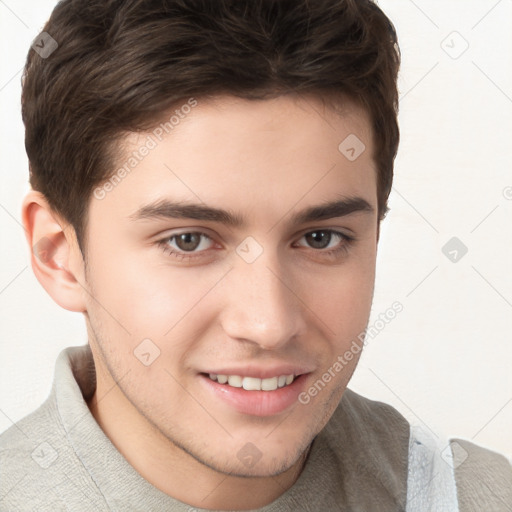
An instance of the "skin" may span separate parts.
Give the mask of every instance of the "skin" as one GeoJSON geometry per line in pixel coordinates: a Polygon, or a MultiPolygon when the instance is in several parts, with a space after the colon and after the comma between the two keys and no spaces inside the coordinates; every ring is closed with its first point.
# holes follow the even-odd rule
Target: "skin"
{"type": "MultiPolygon", "coordinates": [[[[54,251],[43,261],[33,257],[34,272],[47,291],[63,308],[84,313],[97,373],[97,390],[88,404],[93,416],[119,451],[145,479],[162,491],[194,507],[246,510],[265,506],[289,489],[300,475],[310,444],[332,415],[359,360],[360,352],[306,405],[296,401],[282,413],[263,417],[240,413],[207,391],[198,372],[228,366],[263,366],[286,362],[308,367],[304,390],[317,381],[367,326],[373,293],[378,235],[376,170],[369,119],[365,112],[348,101],[339,114],[315,97],[282,96],[273,100],[251,101],[221,95],[213,100],[202,101],[118,184],[101,199],[90,197],[85,266],[71,227],[54,213],[38,191],[27,194],[22,213],[31,247],[44,236],[51,240],[54,251]],[[132,219],[140,207],[163,198],[194,202],[228,210],[242,217],[246,224],[237,228],[215,221],[164,218],[132,219]],[[346,197],[362,197],[373,209],[298,225],[291,225],[292,216],[305,208],[346,197]],[[172,234],[205,232],[191,261],[171,255],[168,250],[187,253],[172,234]],[[365,143],[366,150],[352,163],[337,148],[352,133],[365,143]],[[146,367],[133,352],[147,338],[161,351],[159,357],[146,367]],[[235,250],[250,235],[264,251],[249,264],[235,250]],[[250,468],[236,455],[250,441],[261,452],[261,459],[250,468]],[[351,243],[335,236],[320,235],[316,246],[309,233],[330,228],[355,238],[351,243]],[[326,250],[343,247],[337,255],[326,256],[326,250]]],[[[149,133],[127,135],[119,165],[145,141],[149,133]]]]}

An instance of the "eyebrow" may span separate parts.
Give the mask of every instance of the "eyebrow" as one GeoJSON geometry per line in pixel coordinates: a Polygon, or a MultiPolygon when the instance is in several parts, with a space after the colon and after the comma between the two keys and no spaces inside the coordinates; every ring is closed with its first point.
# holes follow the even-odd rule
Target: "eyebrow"
{"type": "MultiPolygon", "coordinates": [[[[240,215],[227,210],[217,208],[198,203],[182,202],[177,202],[166,199],[161,199],[140,208],[129,217],[134,221],[158,219],[189,219],[222,223],[228,226],[240,228],[245,225],[244,218],[240,215]]],[[[366,200],[360,197],[349,197],[343,199],[326,202],[322,204],[306,208],[293,215],[290,222],[293,226],[311,222],[346,216],[355,213],[373,213],[374,209],[366,200]]]]}

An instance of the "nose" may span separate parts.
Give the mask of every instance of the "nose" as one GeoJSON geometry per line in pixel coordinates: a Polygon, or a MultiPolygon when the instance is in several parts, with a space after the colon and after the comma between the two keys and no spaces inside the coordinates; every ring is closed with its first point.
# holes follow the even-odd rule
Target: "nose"
{"type": "Polygon", "coordinates": [[[236,262],[223,284],[223,306],[221,314],[221,322],[224,332],[233,339],[248,341],[253,343],[266,350],[275,350],[282,347],[304,332],[305,328],[305,320],[301,311],[303,302],[290,284],[290,275],[288,278],[276,258],[271,258],[267,250],[255,261],[249,264],[242,260],[236,262]]]}

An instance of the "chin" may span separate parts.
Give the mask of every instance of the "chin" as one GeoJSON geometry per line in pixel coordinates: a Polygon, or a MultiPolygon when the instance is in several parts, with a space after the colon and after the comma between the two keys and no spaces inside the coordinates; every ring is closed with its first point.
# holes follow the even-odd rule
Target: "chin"
{"type": "Polygon", "coordinates": [[[198,460],[218,472],[231,476],[246,478],[271,477],[277,476],[289,470],[304,457],[313,439],[308,436],[307,439],[299,439],[292,445],[288,437],[288,447],[282,443],[270,442],[264,438],[254,443],[249,441],[242,443],[241,448],[236,447],[228,453],[223,450],[222,454],[214,455],[209,461],[198,459],[198,460]]]}

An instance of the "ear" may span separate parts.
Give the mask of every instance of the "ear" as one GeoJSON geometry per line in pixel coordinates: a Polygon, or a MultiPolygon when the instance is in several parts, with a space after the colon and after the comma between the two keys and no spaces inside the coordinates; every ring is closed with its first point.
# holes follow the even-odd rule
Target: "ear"
{"type": "Polygon", "coordinates": [[[56,303],[67,310],[77,312],[85,312],[84,289],[84,262],[78,245],[74,228],[66,222],[52,210],[44,196],[39,192],[31,190],[24,199],[22,206],[22,219],[31,253],[31,265],[35,275],[39,282],[56,303]]]}

